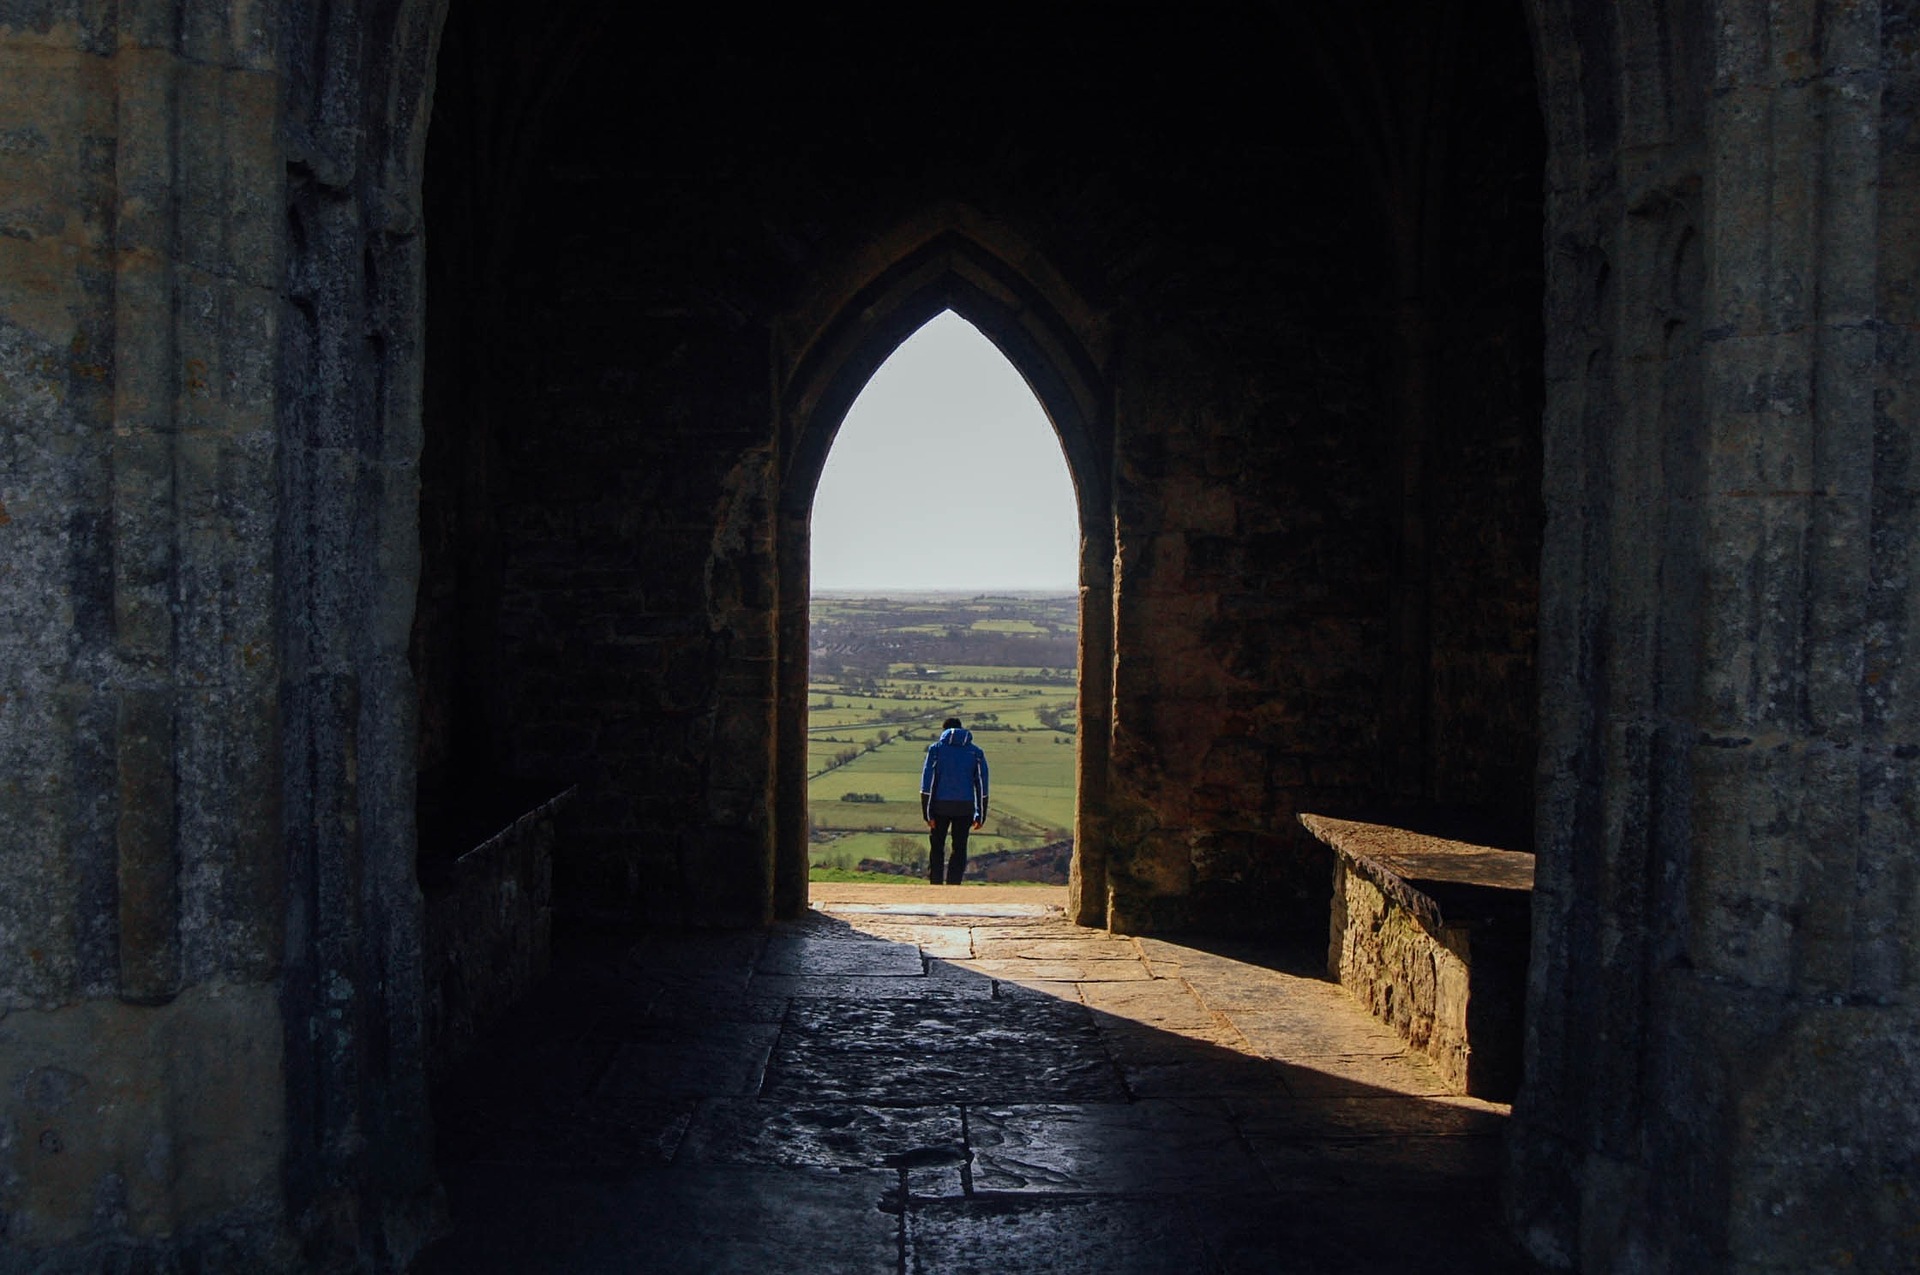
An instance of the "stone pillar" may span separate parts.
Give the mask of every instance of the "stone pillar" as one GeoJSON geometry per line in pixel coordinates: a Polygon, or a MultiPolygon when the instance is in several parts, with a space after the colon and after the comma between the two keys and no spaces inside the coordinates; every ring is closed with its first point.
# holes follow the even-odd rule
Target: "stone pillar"
{"type": "Polygon", "coordinates": [[[405,1264],[430,1230],[433,1176],[425,1081],[421,898],[415,867],[416,696],[407,653],[417,588],[424,249],[420,196],[428,99],[443,8],[434,0],[383,0],[321,5],[291,0],[277,10],[283,77],[280,288],[277,413],[279,510],[275,581],[282,659],[278,706],[281,837],[287,929],[279,996],[286,1022],[288,1139],[283,1182],[291,1224],[308,1250],[376,1269],[405,1264]]]}
{"type": "Polygon", "coordinates": [[[414,587],[419,400],[419,162],[438,11],[434,5],[241,6],[194,4],[0,8],[0,134],[9,152],[8,226],[0,239],[0,367],[10,433],[0,516],[4,661],[0,859],[0,1212],[8,1247],[103,1266],[109,1251],[260,1270],[307,1258],[378,1268],[406,1262],[428,1231],[431,1178],[420,1039],[419,896],[413,873],[412,692],[405,651],[414,587]]]}
{"type": "Polygon", "coordinates": [[[267,14],[218,5],[0,6],[0,143],[8,176],[0,234],[0,670],[0,1199],[0,1234],[14,1251],[98,1252],[158,1245],[186,1252],[272,1251],[282,1235],[283,1022],[277,982],[283,946],[277,703],[282,660],[274,594],[278,483],[276,354],[283,224],[277,40],[267,14]]]}
{"type": "Polygon", "coordinates": [[[1076,719],[1076,809],[1074,827],[1075,848],[1070,868],[1067,912],[1077,924],[1105,927],[1109,920],[1108,854],[1110,844],[1106,818],[1112,732],[1113,604],[1113,544],[1110,511],[1099,507],[1083,509],[1079,600],[1079,695],[1076,719]]]}
{"type": "Polygon", "coordinates": [[[1588,1270],[1894,1268],[1909,1262],[1920,1114],[1916,874],[1910,694],[1913,403],[1917,184],[1910,35],[1887,8],[1802,1],[1786,4],[1535,6],[1551,140],[1546,477],[1550,517],[1543,586],[1541,817],[1526,1077],[1517,1112],[1512,1198],[1519,1235],[1543,1260],[1588,1270]]]}

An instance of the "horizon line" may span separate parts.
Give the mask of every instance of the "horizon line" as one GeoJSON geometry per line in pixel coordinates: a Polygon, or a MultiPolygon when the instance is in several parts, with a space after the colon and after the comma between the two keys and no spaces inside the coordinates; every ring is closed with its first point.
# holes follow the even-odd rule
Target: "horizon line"
{"type": "Polygon", "coordinates": [[[810,596],[840,595],[883,596],[1007,596],[1025,594],[1031,595],[1060,596],[1078,595],[1079,584],[1054,586],[820,586],[810,589],[810,596]]]}

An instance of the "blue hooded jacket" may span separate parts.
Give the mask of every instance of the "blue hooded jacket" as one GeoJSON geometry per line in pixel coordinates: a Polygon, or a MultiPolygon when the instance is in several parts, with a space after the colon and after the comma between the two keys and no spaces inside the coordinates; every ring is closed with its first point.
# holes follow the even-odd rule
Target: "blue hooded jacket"
{"type": "Polygon", "coordinates": [[[949,728],[943,731],[938,741],[928,746],[921,781],[921,793],[925,801],[969,801],[973,804],[975,822],[984,820],[987,810],[989,783],[988,765],[982,750],[973,744],[970,732],[961,728],[949,728]]]}

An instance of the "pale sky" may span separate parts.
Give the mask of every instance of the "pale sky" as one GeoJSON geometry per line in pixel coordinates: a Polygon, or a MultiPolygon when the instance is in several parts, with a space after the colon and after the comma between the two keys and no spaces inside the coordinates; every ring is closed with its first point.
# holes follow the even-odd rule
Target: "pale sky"
{"type": "Polygon", "coordinates": [[[976,328],[949,310],[934,318],[898,347],[861,391],[838,432],[818,486],[812,513],[812,586],[818,590],[1076,590],[1078,570],[1078,526],[1071,480],[1055,431],[1021,375],[976,328]]]}

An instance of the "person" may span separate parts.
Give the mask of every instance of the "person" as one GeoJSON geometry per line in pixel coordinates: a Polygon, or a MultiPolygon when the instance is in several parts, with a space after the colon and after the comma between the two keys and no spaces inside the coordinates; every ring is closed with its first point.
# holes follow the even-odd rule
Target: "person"
{"type": "Polygon", "coordinates": [[[927,748],[921,783],[922,814],[930,831],[929,880],[934,884],[961,884],[965,868],[969,832],[983,827],[988,808],[989,770],[985,756],[957,717],[945,719],[939,739],[927,748]],[[945,853],[949,833],[952,839],[951,857],[945,853]]]}

